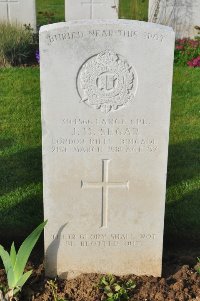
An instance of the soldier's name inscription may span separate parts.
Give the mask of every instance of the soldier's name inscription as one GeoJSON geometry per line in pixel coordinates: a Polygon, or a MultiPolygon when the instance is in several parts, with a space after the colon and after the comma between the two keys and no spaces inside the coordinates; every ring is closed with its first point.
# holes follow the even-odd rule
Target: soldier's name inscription
{"type": "Polygon", "coordinates": [[[50,147],[53,153],[83,152],[101,153],[106,152],[111,153],[116,152],[135,153],[154,152],[158,151],[159,142],[153,135],[149,135],[149,130],[152,126],[150,121],[143,118],[137,118],[129,120],[127,119],[121,119],[113,118],[105,119],[103,118],[93,119],[71,118],[64,117],[58,124],[63,128],[64,127],[66,135],[56,136],[52,137],[52,143],[50,147]],[[148,133],[145,133],[147,128],[148,133]]]}

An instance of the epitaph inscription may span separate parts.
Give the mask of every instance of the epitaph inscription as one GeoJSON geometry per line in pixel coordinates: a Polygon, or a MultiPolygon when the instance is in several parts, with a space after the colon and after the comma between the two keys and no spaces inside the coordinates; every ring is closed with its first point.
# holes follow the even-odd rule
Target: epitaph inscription
{"type": "Polygon", "coordinates": [[[127,105],[131,101],[133,100],[135,92],[137,88],[137,78],[136,73],[126,60],[119,55],[110,50],[106,50],[97,55],[94,56],[85,62],[81,68],[78,77],[77,84],[81,101],[92,107],[105,113],[107,113],[111,111],[115,111],[127,105]]]}
{"type": "Polygon", "coordinates": [[[103,159],[102,162],[102,182],[87,182],[81,181],[81,187],[84,189],[90,188],[95,189],[102,189],[102,220],[101,227],[103,228],[107,228],[108,224],[108,206],[109,196],[108,198],[109,189],[119,188],[124,189],[129,189],[129,181],[125,182],[113,182],[109,181],[109,170],[110,160],[108,159],[103,159]]]}

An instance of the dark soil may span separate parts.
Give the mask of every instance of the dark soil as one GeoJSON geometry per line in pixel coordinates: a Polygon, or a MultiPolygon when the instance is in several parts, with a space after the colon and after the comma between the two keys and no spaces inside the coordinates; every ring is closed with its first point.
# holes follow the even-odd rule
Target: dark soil
{"type": "MultiPolygon", "coordinates": [[[[163,273],[162,278],[157,278],[150,276],[145,276],[139,277],[134,275],[130,275],[125,277],[115,277],[119,281],[125,281],[131,279],[136,282],[136,287],[130,295],[130,301],[200,301],[200,275],[196,272],[197,266],[197,256],[200,255],[200,250],[186,250],[184,253],[183,249],[175,252],[171,251],[165,252],[163,263],[163,273]]],[[[56,283],[58,288],[58,300],[62,298],[68,301],[99,301],[106,300],[98,285],[102,275],[94,274],[83,274],[75,279],[66,281],[64,280],[56,279],[56,283]]],[[[46,279],[44,275],[44,268],[42,263],[40,263],[33,259],[33,261],[28,265],[27,269],[34,269],[33,274],[28,283],[24,288],[19,299],[21,301],[53,301],[55,300],[52,294],[52,290],[48,284],[49,279],[46,279]]],[[[0,270],[0,284],[5,283],[5,277],[4,270],[0,270]]]]}

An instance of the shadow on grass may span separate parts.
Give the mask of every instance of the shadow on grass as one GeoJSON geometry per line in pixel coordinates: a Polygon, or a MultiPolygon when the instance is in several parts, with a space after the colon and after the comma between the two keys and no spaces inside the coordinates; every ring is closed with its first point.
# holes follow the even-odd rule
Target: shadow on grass
{"type": "MultiPolygon", "coordinates": [[[[9,244],[13,240],[21,241],[40,223],[43,218],[42,191],[42,162],[41,147],[28,149],[9,155],[0,157],[0,233],[0,243],[4,242],[9,244]]],[[[0,153],[12,147],[12,141],[8,139],[2,139],[0,142],[0,153]]]]}
{"type": "MultiPolygon", "coordinates": [[[[11,192],[19,187],[24,187],[22,186],[28,185],[32,183],[42,183],[42,157],[41,148],[39,147],[37,148],[29,149],[7,156],[0,157],[0,197],[7,193],[11,192]]],[[[6,144],[6,143],[10,143],[4,141],[4,149],[6,144]]],[[[0,145],[2,145],[2,141],[0,141],[0,145]]]]}
{"type": "Polygon", "coordinates": [[[200,243],[200,200],[200,140],[192,140],[177,144],[173,144],[169,146],[168,178],[167,183],[167,198],[165,220],[165,234],[164,238],[165,242],[174,245],[186,245],[189,243],[195,245],[200,243]]]}
{"type": "Polygon", "coordinates": [[[0,151],[3,151],[10,147],[13,143],[14,142],[10,139],[0,139],[0,151]]]}
{"type": "Polygon", "coordinates": [[[182,181],[191,180],[197,177],[198,175],[200,178],[200,140],[193,140],[191,141],[187,141],[183,143],[177,144],[173,144],[169,146],[168,172],[167,187],[174,186],[182,181]]]}
{"type": "Polygon", "coordinates": [[[200,226],[200,188],[189,193],[184,195],[183,197],[176,201],[166,204],[165,227],[165,233],[164,238],[165,242],[175,246],[183,245],[188,246],[188,244],[193,245],[200,245],[200,230],[199,232],[200,226]]]}
{"type": "Polygon", "coordinates": [[[15,241],[17,245],[21,243],[32,231],[37,226],[40,224],[43,219],[42,193],[42,189],[40,189],[36,192],[29,191],[29,195],[25,195],[18,200],[18,202],[10,202],[8,198],[7,202],[8,202],[7,206],[0,206],[0,243],[6,245],[10,245],[12,241],[15,241]]]}

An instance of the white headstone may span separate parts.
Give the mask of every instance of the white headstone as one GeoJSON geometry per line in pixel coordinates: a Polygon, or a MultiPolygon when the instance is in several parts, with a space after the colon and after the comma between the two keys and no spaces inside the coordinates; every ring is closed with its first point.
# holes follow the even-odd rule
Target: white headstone
{"type": "Polygon", "coordinates": [[[33,29],[36,30],[36,9],[35,0],[0,0],[0,22],[5,21],[5,22],[22,24],[23,26],[24,24],[28,25],[30,24],[33,29]]]}
{"type": "Polygon", "coordinates": [[[198,30],[194,26],[200,26],[200,0],[149,0],[149,21],[152,22],[161,24],[173,27],[173,28],[176,33],[176,38],[193,38],[198,35],[198,30]]]}
{"type": "Polygon", "coordinates": [[[149,24],[144,22],[120,20],[110,21],[74,21],[41,27],[40,35],[43,146],[44,200],[44,213],[48,223],[45,234],[46,272],[48,276],[73,277],[81,273],[110,273],[120,275],[132,273],[137,274],[149,274],[157,276],[161,275],[162,251],[166,182],[168,145],[174,45],[174,33],[171,28],[155,24],[149,24]]]}
{"type": "Polygon", "coordinates": [[[118,14],[119,0],[65,0],[65,20],[68,21],[72,20],[89,19],[118,19],[118,14]]]}

